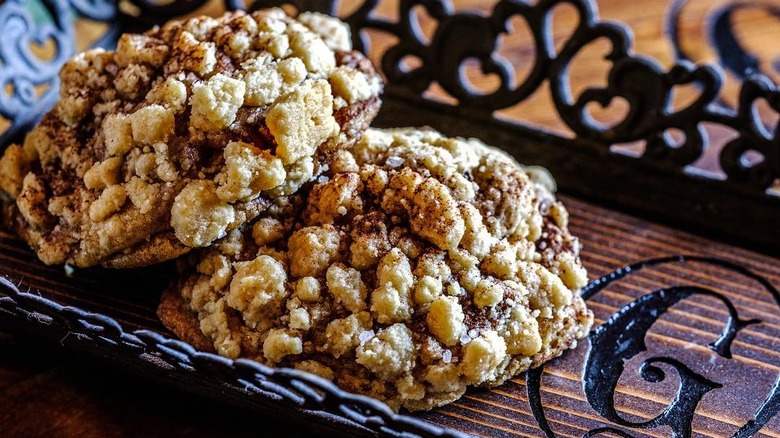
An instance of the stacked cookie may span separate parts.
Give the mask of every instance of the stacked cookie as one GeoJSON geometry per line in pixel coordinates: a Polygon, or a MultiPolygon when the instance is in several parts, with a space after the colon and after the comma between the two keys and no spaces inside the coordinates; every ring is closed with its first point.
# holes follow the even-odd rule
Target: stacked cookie
{"type": "Polygon", "coordinates": [[[309,13],[294,20],[278,9],[254,14],[232,13],[218,19],[204,17],[168,23],[143,35],[122,35],[114,52],[94,50],[79,55],[64,64],[61,73],[61,99],[20,146],[9,147],[1,162],[0,188],[7,200],[4,219],[29,242],[43,262],[50,264],[68,263],[80,267],[100,265],[123,268],[146,265],[177,257],[195,248],[206,246],[261,214],[275,198],[293,193],[321,172],[329,154],[354,142],[377,114],[382,81],[366,58],[350,49],[349,31],[340,24],[309,13]]]}
{"type": "Polygon", "coordinates": [[[567,231],[567,212],[552,193],[548,179],[533,177],[507,155],[476,140],[449,138],[429,129],[368,129],[380,106],[381,80],[369,62],[350,47],[349,29],[335,19],[308,12],[292,19],[279,9],[173,22],[142,35],[123,35],[115,52],[91,51],[70,60],[62,70],[62,99],[20,146],[9,146],[0,162],[4,222],[28,241],[44,262],[123,268],[141,266],[179,257],[180,276],[163,296],[158,314],[169,329],[194,346],[232,358],[247,357],[269,365],[299,368],[332,380],[343,389],[376,397],[396,409],[425,410],[458,399],[469,386],[493,386],[557,356],[587,334],[593,318],[576,291],[587,283],[577,240],[567,231]]]}

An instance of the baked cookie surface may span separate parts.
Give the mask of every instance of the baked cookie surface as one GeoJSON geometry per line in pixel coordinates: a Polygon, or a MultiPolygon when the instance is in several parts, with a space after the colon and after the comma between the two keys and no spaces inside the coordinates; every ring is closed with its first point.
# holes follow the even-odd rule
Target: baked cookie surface
{"type": "Polygon", "coordinates": [[[379,110],[382,81],[366,58],[352,50],[348,28],[338,20],[307,12],[293,20],[279,9],[251,13],[233,12],[218,18],[199,17],[170,23],[141,35],[125,34],[119,40],[116,51],[91,50],[68,61],[61,71],[61,99],[26,138],[24,144],[9,147],[0,161],[0,195],[5,202],[3,220],[25,238],[46,264],[69,263],[78,266],[134,267],[159,262],[207,245],[264,211],[273,199],[290,194],[317,175],[329,154],[356,141],[379,110]]]}
{"type": "Polygon", "coordinates": [[[192,254],[179,282],[165,294],[158,312],[164,323],[181,338],[230,358],[247,357],[268,365],[300,368],[334,381],[340,388],[384,400],[394,409],[427,410],[458,399],[469,386],[496,386],[525,370],[560,355],[588,333],[593,317],[576,291],[586,284],[586,273],[578,258],[579,242],[567,231],[567,211],[541,183],[535,181],[510,157],[475,140],[450,139],[430,130],[403,129],[389,130],[369,129],[355,146],[335,154],[327,172],[299,195],[285,198],[283,206],[272,208],[250,225],[234,231],[213,247],[192,254]]]}

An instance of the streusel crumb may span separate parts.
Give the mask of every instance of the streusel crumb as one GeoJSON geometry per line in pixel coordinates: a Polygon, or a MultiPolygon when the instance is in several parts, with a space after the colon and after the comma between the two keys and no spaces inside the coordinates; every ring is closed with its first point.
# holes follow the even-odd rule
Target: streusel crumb
{"type": "Polygon", "coordinates": [[[334,155],[330,170],[304,191],[241,230],[240,247],[228,253],[215,247],[200,252],[174,292],[184,302],[181,312],[199,320],[202,333],[178,333],[187,340],[203,334],[221,355],[252,358],[269,365],[297,367],[330,379],[344,389],[384,400],[393,408],[426,409],[458,399],[469,386],[496,386],[525,370],[556,357],[587,334],[593,318],[577,291],[586,284],[586,273],[579,260],[579,242],[568,232],[566,211],[547,188],[549,180],[529,178],[524,169],[502,152],[472,140],[446,138],[434,131],[409,129],[387,130],[369,129],[357,144],[334,155]]]}
{"type": "Polygon", "coordinates": [[[8,222],[27,240],[45,263],[67,263],[77,266],[105,265],[123,268],[153,263],[184,254],[193,247],[207,246],[258,215],[273,199],[289,195],[320,174],[330,155],[357,140],[378,111],[382,81],[365,56],[351,50],[350,32],[344,23],[322,14],[303,13],[299,20],[287,16],[280,8],[250,13],[232,12],[218,18],[200,17],[170,22],[143,34],[121,35],[116,51],[90,50],[69,60],[61,70],[61,99],[20,146],[10,146],[0,160],[0,197],[6,204],[8,222]]]}

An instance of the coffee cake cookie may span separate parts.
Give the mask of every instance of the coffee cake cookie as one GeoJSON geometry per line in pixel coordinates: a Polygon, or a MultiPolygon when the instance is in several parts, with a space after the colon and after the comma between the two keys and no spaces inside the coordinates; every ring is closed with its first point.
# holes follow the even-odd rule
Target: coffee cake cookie
{"type": "Polygon", "coordinates": [[[579,260],[579,243],[567,230],[567,212],[540,178],[533,179],[510,157],[475,140],[445,138],[435,131],[408,129],[386,130],[369,129],[354,147],[336,153],[327,172],[303,194],[307,200],[287,203],[288,212],[259,218],[250,225],[232,233],[218,245],[193,254],[191,263],[175,287],[165,293],[158,313],[166,325],[185,340],[231,358],[248,357],[271,366],[285,366],[309,371],[331,380],[343,389],[381,399],[395,409],[429,409],[458,399],[469,386],[496,386],[525,370],[556,357],[587,334],[593,318],[577,291],[587,283],[586,273],[579,260]]]}
{"type": "Polygon", "coordinates": [[[356,141],[377,113],[382,82],[368,60],[352,49],[349,31],[341,21],[308,12],[293,20],[279,8],[252,13],[232,12],[218,18],[200,17],[167,23],[142,35],[126,34],[119,39],[116,51],[91,50],[68,61],[61,70],[61,99],[20,146],[10,146],[0,161],[0,193],[5,201],[4,220],[24,237],[46,264],[68,263],[83,267],[99,264],[115,267],[141,266],[176,257],[195,247],[204,247],[261,213],[273,199],[292,193],[320,172],[321,165],[333,152],[356,141]]]}

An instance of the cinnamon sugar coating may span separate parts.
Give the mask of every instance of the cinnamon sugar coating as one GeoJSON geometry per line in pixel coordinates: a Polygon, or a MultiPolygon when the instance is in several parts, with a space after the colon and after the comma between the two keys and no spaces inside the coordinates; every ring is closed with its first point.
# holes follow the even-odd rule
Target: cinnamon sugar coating
{"type": "Polygon", "coordinates": [[[567,211],[538,178],[533,179],[507,155],[477,141],[447,138],[431,130],[402,129],[390,130],[369,129],[357,144],[335,154],[325,175],[297,196],[286,198],[250,225],[231,233],[222,243],[193,255],[179,283],[167,294],[160,312],[164,322],[183,338],[214,347],[214,351],[231,358],[248,357],[272,366],[288,366],[313,372],[331,380],[344,389],[378,398],[396,409],[429,409],[458,399],[470,386],[496,386],[525,370],[556,357],[587,334],[593,319],[577,291],[588,282],[578,256],[579,242],[567,231],[567,211]],[[198,326],[200,334],[178,328],[198,326]]]}
{"type": "Polygon", "coordinates": [[[116,267],[142,266],[176,257],[195,247],[205,247],[263,212],[274,199],[293,193],[321,172],[322,164],[333,152],[354,142],[378,112],[382,82],[368,60],[351,49],[348,28],[338,20],[307,12],[294,20],[278,8],[254,13],[232,12],[218,18],[200,17],[167,23],[144,34],[122,34],[115,51],[91,50],[69,60],[61,69],[61,99],[28,136],[23,145],[10,146],[0,160],[0,196],[4,199],[4,221],[20,233],[46,264],[69,263],[78,266],[106,265],[116,267]]]}

